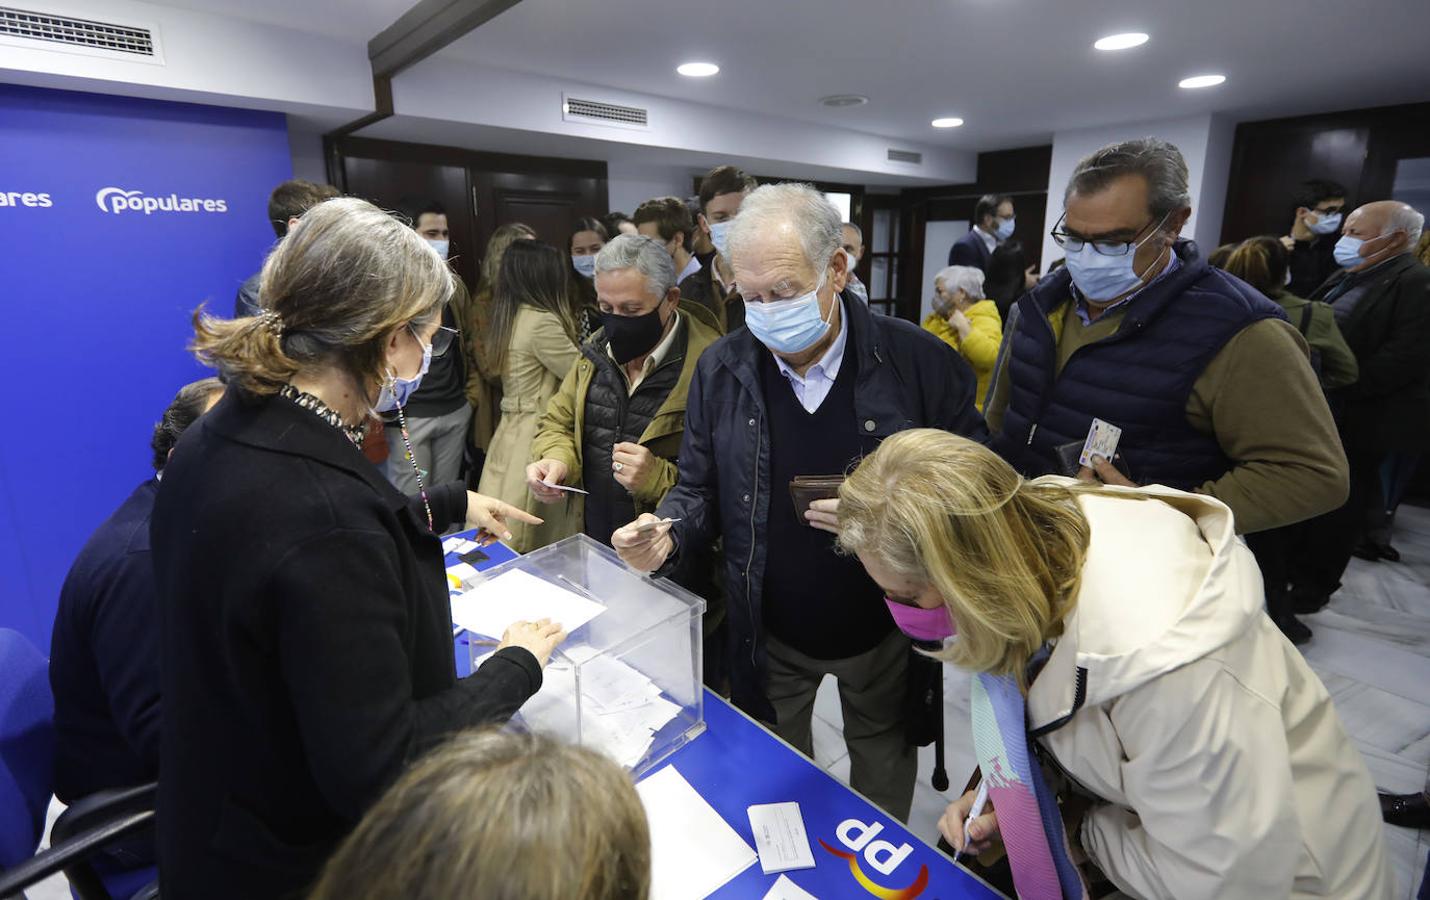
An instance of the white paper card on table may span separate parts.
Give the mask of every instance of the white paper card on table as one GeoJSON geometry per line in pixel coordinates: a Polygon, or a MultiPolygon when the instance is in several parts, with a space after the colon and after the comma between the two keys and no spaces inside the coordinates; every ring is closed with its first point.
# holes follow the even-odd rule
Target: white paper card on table
{"type": "Polygon", "coordinates": [[[589,495],[588,491],[573,487],[554,483],[548,480],[540,482],[545,486],[560,491],[585,495],[589,495]]]}
{"type": "Polygon", "coordinates": [[[798,885],[785,875],[781,875],[764,896],[763,900],[817,900],[819,899],[798,885]]]}
{"type": "Polygon", "coordinates": [[[747,811],[762,869],[766,875],[795,870],[813,868],[815,863],[800,810],[797,802],[751,805],[747,811]]]}
{"type": "Polygon", "coordinates": [[[474,549],[478,549],[479,545],[475,542],[458,536],[452,536],[445,539],[442,544],[444,553],[449,554],[454,553],[459,555],[467,553],[474,549]]]}
{"type": "Polygon", "coordinates": [[[699,794],[673,766],[667,766],[639,782],[637,789],[647,814],[652,842],[652,861],[651,900],[697,900],[713,893],[755,862],[756,854],[743,839],[699,794]]]}
{"type": "Polygon", "coordinates": [[[453,622],[476,634],[500,638],[511,624],[520,621],[534,621],[546,618],[559,623],[566,632],[571,633],[605,611],[605,606],[521,570],[513,570],[484,582],[473,589],[452,599],[453,622]]]}
{"type": "Polygon", "coordinates": [[[446,569],[447,574],[459,583],[464,583],[471,579],[476,577],[479,573],[472,565],[464,562],[460,562],[446,569]]]}
{"type": "Polygon", "coordinates": [[[1081,465],[1091,467],[1093,455],[1099,456],[1111,462],[1114,458],[1122,430],[1118,427],[1094,417],[1079,460],[1081,465]]]}

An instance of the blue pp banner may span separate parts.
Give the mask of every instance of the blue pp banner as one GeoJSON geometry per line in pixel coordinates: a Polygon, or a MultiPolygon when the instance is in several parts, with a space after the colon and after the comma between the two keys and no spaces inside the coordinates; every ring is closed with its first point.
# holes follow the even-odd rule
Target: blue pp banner
{"type": "Polygon", "coordinates": [[[266,200],[274,185],[292,176],[285,117],[275,113],[0,85],[0,294],[9,346],[1,398],[6,426],[0,445],[0,627],[16,628],[47,649],[59,586],[86,536],[152,471],[148,443],[151,430],[180,385],[208,374],[187,353],[192,313],[203,301],[229,316],[239,283],[258,268],[275,237],[267,221],[266,200]]]}

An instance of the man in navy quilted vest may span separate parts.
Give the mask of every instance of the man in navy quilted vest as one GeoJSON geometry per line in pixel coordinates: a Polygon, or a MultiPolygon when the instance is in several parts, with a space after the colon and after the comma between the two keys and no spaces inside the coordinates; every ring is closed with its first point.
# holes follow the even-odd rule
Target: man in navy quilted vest
{"type": "Polygon", "coordinates": [[[985,409],[994,449],[1028,476],[1058,472],[1122,485],[1155,483],[1214,496],[1232,508],[1238,533],[1258,532],[1297,522],[1338,507],[1348,494],[1347,463],[1332,417],[1309,361],[1307,344],[1277,305],[1240,280],[1208,265],[1194,242],[1177,237],[1191,213],[1187,166],[1176,146],[1147,137],[1107,146],[1080,160],[1070,178],[1053,238],[1066,252],[1066,266],[1048,276],[1018,302],[985,409]],[[1115,463],[1100,459],[1080,468],[1078,457],[1094,417],[1122,429],[1115,463]]]}

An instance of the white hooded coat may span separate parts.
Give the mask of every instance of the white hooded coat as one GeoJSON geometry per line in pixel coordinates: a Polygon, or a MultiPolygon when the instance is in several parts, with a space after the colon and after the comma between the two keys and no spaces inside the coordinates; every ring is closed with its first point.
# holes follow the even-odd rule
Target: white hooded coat
{"type": "Polygon", "coordinates": [[[1347,736],[1323,684],[1265,614],[1262,580],[1253,554],[1235,537],[1231,510],[1214,498],[1155,486],[1081,494],[1078,500],[1090,523],[1092,535],[1076,607],[1028,696],[1029,727],[1035,730],[1071,715],[1069,721],[1038,739],[1065,772],[1087,792],[1106,801],[1089,812],[1077,837],[1088,855],[1125,894],[1141,898],[1252,898],[1390,898],[1394,890],[1374,785],[1358,751],[1347,736]],[[1076,706],[1078,668],[1086,670],[1084,702],[1076,706]]]}

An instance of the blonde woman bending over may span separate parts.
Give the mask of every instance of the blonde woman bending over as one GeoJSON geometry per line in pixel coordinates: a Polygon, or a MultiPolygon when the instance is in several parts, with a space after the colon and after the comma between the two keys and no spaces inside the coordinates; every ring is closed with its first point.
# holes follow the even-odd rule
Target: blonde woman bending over
{"type": "Polygon", "coordinates": [[[1229,508],[1210,497],[1160,487],[1080,489],[1068,478],[1022,479],[993,452],[961,437],[925,428],[892,435],[845,481],[837,507],[842,549],[856,554],[887,595],[891,613],[904,631],[947,638],[941,658],[976,674],[972,695],[974,743],[990,803],[963,834],[974,792],[949,805],[939,828],[955,848],[978,854],[1000,841],[1008,853],[1018,894],[1025,897],[1083,897],[1094,866],[1127,895],[1144,898],[1385,898],[1393,892],[1373,783],[1320,681],[1265,614],[1256,560],[1235,535],[1229,508]]]}
{"type": "Polygon", "coordinates": [[[416,765],[385,794],[331,860],[309,900],[452,900],[471,897],[487,900],[647,900],[650,888],[650,836],[644,809],[628,775],[613,762],[593,751],[535,736],[491,731],[463,733],[416,765]]]}

